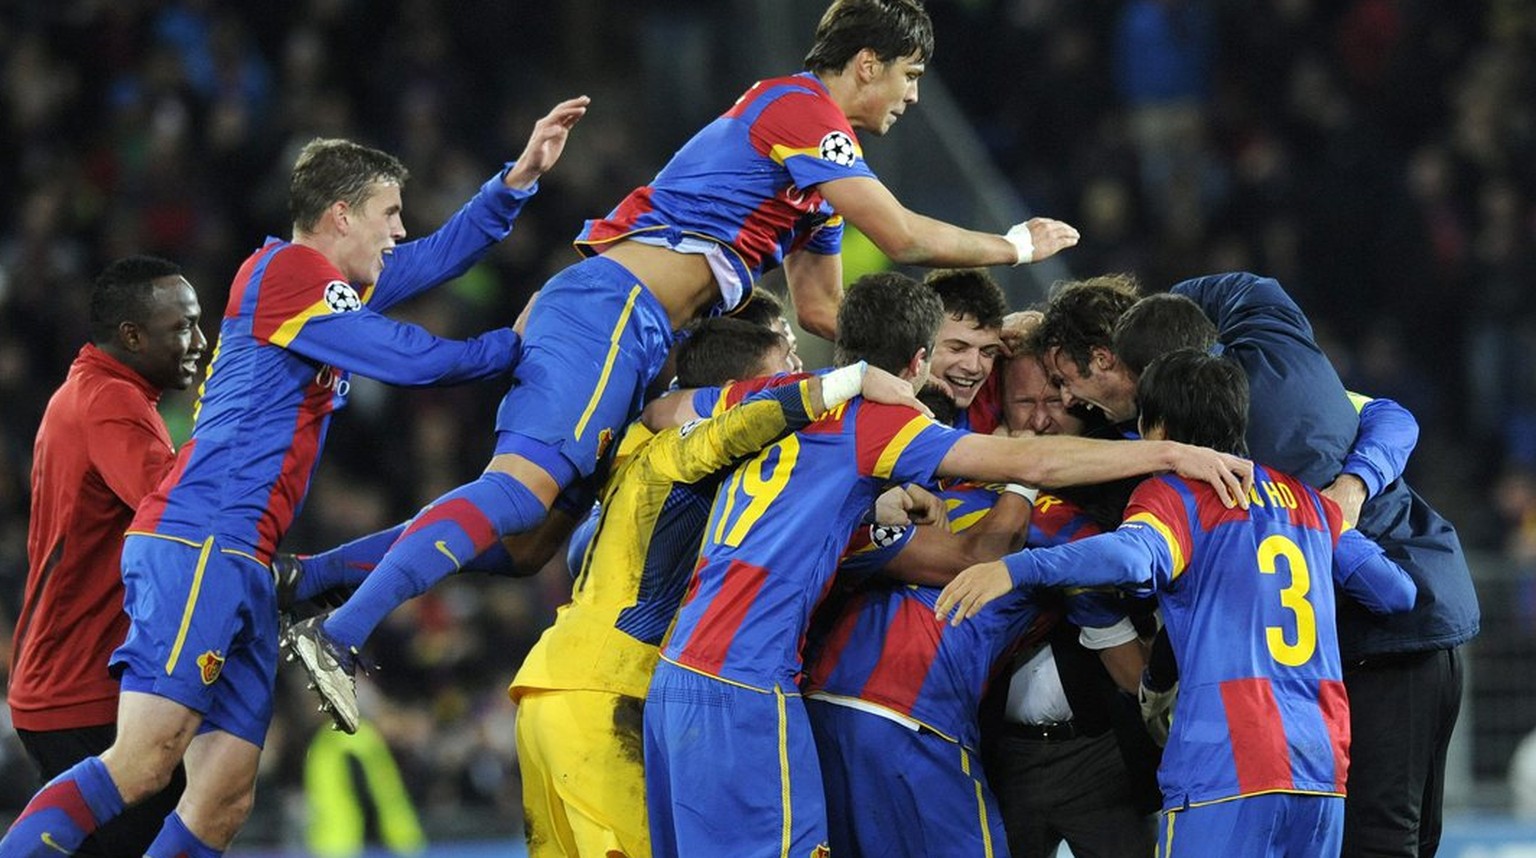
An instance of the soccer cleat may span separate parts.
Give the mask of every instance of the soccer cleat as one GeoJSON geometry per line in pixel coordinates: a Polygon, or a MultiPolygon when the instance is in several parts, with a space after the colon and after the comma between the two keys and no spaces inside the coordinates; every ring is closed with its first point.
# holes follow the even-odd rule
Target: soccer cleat
{"type": "Polygon", "coordinates": [[[322,625],[323,617],[316,616],[295,624],[286,633],[283,643],[297,658],[310,677],[311,686],[321,698],[320,711],[328,711],[338,729],[353,735],[358,729],[359,717],[356,697],[355,674],[358,665],[356,651],[344,649],[325,634],[322,625]]]}

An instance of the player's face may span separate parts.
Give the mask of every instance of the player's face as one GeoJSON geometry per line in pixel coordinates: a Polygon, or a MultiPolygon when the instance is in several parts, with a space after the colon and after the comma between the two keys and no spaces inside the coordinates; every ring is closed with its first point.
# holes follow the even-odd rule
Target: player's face
{"type": "Polygon", "coordinates": [[[801,368],[798,358],[794,356],[791,347],[786,343],[769,350],[763,357],[753,373],[753,377],[770,376],[788,372],[799,372],[801,368]]]}
{"type": "Polygon", "coordinates": [[[1027,430],[1037,435],[1077,435],[1082,433],[1083,421],[1068,411],[1059,385],[1053,383],[1041,360],[1031,355],[1009,359],[1005,365],[1004,385],[1005,397],[1004,407],[1006,424],[1014,431],[1027,430]]]}
{"type": "Polygon", "coordinates": [[[1117,423],[1136,417],[1135,394],[1135,382],[1118,362],[1110,360],[1106,349],[1094,349],[1088,370],[1085,374],[1070,357],[1058,348],[1053,348],[1047,353],[1046,365],[1060,384],[1065,405],[1069,407],[1076,401],[1098,408],[1109,420],[1117,423]]]}
{"type": "Polygon", "coordinates": [[[918,82],[925,71],[925,64],[914,55],[882,63],[860,102],[859,117],[849,116],[854,127],[867,130],[877,135],[884,135],[904,112],[907,107],[918,102],[918,82]]]}
{"type": "Polygon", "coordinates": [[[396,243],[406,236],[401,217],[402,205],[400,186],[392,183],[375,182],[371,186],[372,190],[361,205],[348,210],[347,219],[350,228],[343,241],[342,256],[342,272],[353,283],[374,284],[382,272],[384,254],[392,251],[396,243]]]}
{"type": "Polygon", "coordinates": [[[137,324],[128,348],[132,367],[158,389],[184,390],[191,386],[198,373],[198,364],[207,342],[199,327],[200,307],[195,291],[183,277],[173,275],[155,280],[147,317],[137,324]]]}
{"type": "Polygon", "coordinates": [[[982,328],[973,315],[956,318],[946,314],[938,332],[931,363],[931,374],[946,386],[955,405],[962,410],[970,406],[983,383],[991,372],[1002,347],[1000,331],[994,328],[982,328]]]}
{"type": "Polygon", "coordinates": [[[801,372],[803,368],[803,363],[797,351],[797,338],[792,328],[782,316],[770,327],[777,333],[784,337],[788,345],[785,360],[785,371],[795,373],[801,372]]]}

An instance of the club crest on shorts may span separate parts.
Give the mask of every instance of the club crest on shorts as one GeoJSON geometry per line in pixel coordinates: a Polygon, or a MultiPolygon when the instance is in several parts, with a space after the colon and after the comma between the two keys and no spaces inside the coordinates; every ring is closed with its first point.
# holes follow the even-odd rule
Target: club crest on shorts
{"type": "Polygon", "coordinates": [[[218,679],[225,661],[224,657],[215,651],[207,651],[197,658],[202,682],[206,685],[211,685],[218,679]]]}
{"type": "Polygon", "coordinates": [[[820,143],[820,158],[842,166],[853,166],[856,158],[854,142],[848,135],[840,131],[832,131],[823,137],[820,143]]]}
{"type": "Polygon", "coordinates": [[[363,304],[355,289],[347,282],[339,280],[332,280],[326,286],[324,292],[324,302],[331,311],[339,313],[361,310],[363,304]]]}

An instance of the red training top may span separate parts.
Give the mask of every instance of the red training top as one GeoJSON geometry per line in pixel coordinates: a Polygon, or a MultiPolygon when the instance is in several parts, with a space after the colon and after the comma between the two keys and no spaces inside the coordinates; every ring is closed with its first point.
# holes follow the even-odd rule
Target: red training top
{"type": "Polygon", "coordinates": [[[88,343],[73,361],[66,380],[50,400],[35,441],[28,543],[29,566],[23,605],[16,625],[8,697],[15,727],[38,732],[115,723],[119,683],[107,671],[109,655],[125,638],[128,627],[120,565],[124,534],[138,504],[169,471],[176,453],[156,406],[161,392],[129,367],[88,343]]]}

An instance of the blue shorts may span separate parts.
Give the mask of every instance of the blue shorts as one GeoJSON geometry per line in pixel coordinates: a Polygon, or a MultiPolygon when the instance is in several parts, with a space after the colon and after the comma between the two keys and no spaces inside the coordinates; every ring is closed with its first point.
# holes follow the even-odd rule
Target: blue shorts
{"type": "Polygon", "coordinates": [[[673,339],[669,316],[658,300],[623,266],[599,256],[581,261],[551,278],[541,291],[528,320],[514,385],[502,400],[497,413],[497,453],[516,453],[538,464],[565,485],[576,475],[588,476],[642,406],[645,389],[665,365],[673,339]]]}
{"type": "Polygon", "coordinates": [[[980,858],[1007,854],[1007,839],[996,799],[986,784],[979,758],[963,746],[926,730],[917,730],[875,714],[812,698],[805,701],[821,761],[832,856],[888,856],[980,858]]]}
{"type": "Polygon", "coordinates": [[[1270,793],[1163,811],[1160,815],[1156,858],[1199,858],[1216,855],[1238,858],[1263,858],[1289,856],[1297,858],[1336,858],[1341,852],[1344,817],[1344,798],[1335,796],[1291,793],[1270,793]]]}
{"type": "Polygon", "coordinates": [[[121,676],[123,690],[153,694],[175,701],[204,715],[200,732],[219,729],[262,747],[273,712],[273,694],[278,656],[278,613],[271,571],[251,556],[222,551],[212,536],[202,545],[157,536],[129,535],[121,552],[125,590],[124,607],[131,620],[126,640],[113,654],[109,663],[121,676]]]}
{"type": "Polygon", "coordinates": [[[826,854],[827,820],[817,755],[802,700],[797,693],[755,690],[710,677],[661,661],[657,666],[644,708],[645,772],[653,855],[657,857],[713,855],[756,856],[813,856],[826,854]]]}

